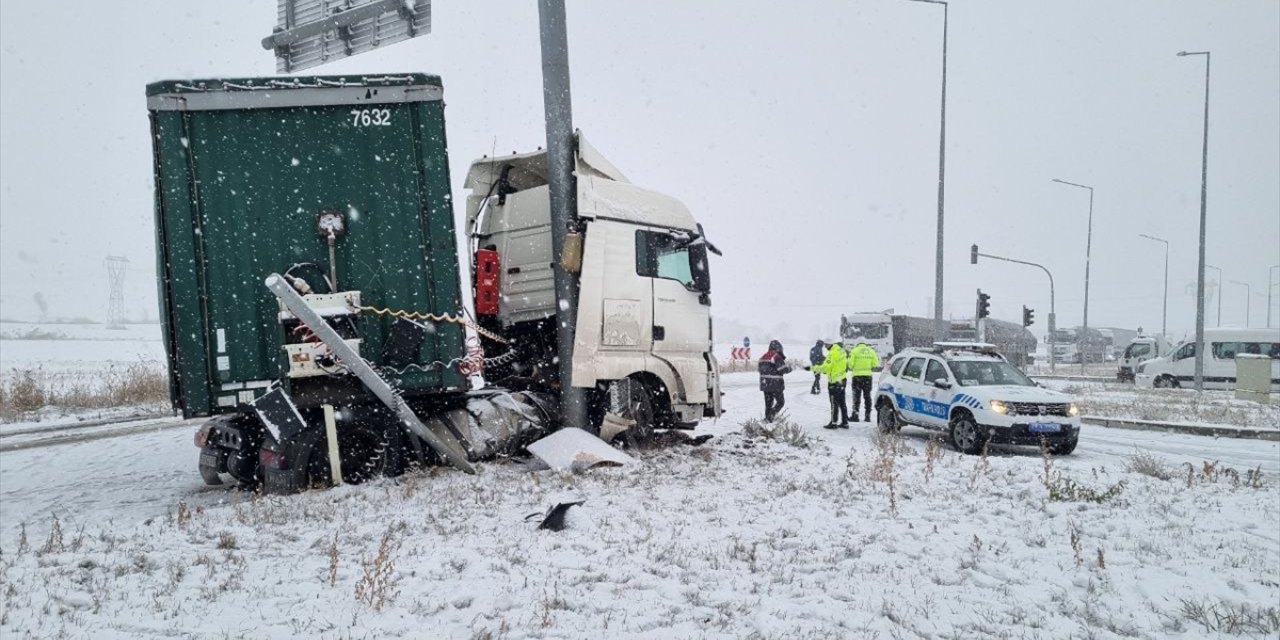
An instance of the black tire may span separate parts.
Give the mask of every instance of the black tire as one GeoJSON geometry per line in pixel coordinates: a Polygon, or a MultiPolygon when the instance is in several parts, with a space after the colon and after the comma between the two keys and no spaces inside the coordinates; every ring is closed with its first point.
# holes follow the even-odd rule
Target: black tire
{"type": "Polygon", "coordinates": [[[1169,375],[1161,375],[1154,380],[1153,386],[1157,388],[1178,388],[1179,384],[1175,378],[1169,375]]]}
{"type": "MultiPolygon", "coordinates": [[[[360,427],[338,432],[339,452],[343,482],[349,484],[358,484],[383,475],[390,443],[384,429],[360,427]]],[[[326,487],[332,485],[328,456],[328,448],[325,435],[322,430],[310,442],[310,450],[307,460],[307,484],[313,487],[326,487]]]]}
{"type": "Polygon", "coordinates": [[[1078,442],[1078,437],[1064,442],[1053,443],[1049,445],[1048,450],[1049,454],[1056,456],[1062,456],[1069,455],[1076,449],[1078,442]]]}
{"type": "Polygon", "coordinates": [[[902,425],[896,413],[896,410],[888,400],[882,400],[877,406],[876,410],[877,414],[877,425],[879,433],[886,434],[895,432],[900,430],[902,425]]]}
{"type": "Polygon", "coordinates": [[[960,452],[971,455],[980,453],[986,446],[989,435],[977,424],[972,415],[965,411],[959,411],[953,417],[950,424],[950,438],[953,446],[960,452]]]}
{"type": "Polygon", "coordinates": [[[662,402],[658,396],[660,392],[642,381],[634,378],[625,378],[610,384],[605,401],[606,411],[634,421],[635,425],[621,433],[623,444],[628,448],[636,449],[650,443],[657,428],[664,428],[662,417],[662,402]]]}

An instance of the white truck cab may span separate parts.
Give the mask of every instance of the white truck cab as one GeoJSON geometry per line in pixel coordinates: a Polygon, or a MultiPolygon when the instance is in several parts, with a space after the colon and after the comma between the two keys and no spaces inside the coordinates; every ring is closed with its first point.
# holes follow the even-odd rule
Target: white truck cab
{"type": "MultiPolygon", "coordinates": [[[[580,287],[572,372],[572,385],[604,392],[621,380],[644,389],[655,404],[648,411],[665,414],[675,426],[691,426],[705,416],[720,415],[719,371],[712,351],[709,253],[717,253],[686,206],[674,198],[632,184],[578,134],[575,161],[577,212],[582,227],[570,233],[563,262],[578,270],[580,287]]],[[[488,283],[483,272],[476,276],[477,287],[496,286],[496,307],[477,309],[478,321],[515,340],[525,352],[542,349],[545,368],[553,371],[556,302],[554,289],[553,256],[545,151],[477,160],[470,168],[464,187],[469,188],[466,227],[474,248],[497,266],[488,283]]]]}
{"type": "Polygon", "coordinates": [[[1169,343],[1161,336],[1137,336],[1130,341],[1121,355],[1117,373],[1117,380],[1123,382],[1133,382],[1137,365],[1144,361],[1166,355],[1169,351],[1169,343]]]}
{"type": "MultiPolygon", "coordinates": [[[[1236,387],[1236,366],[1235,359],[1238,354],[1269,355],[1272,360],[1272,393],[1280,392],[1280,329],[1216,327],[1204,329],[1204,339],[1207,347],[1203,363],[1203,382],[1206,389],[1230,390],[1236,387]]],[[[1150,359],[1138,364],[1135,371],[1135,384],[1140,387],[1191,387],[1194,381],[1196,343],[1193,337],[1178,344],[1161,357],[1150,359]]]]}
{"type": "Polygon", "coordinates": [[[888,433],[906,424],[946,433],[955,447],[966,454],[980,453],[987,442],[1022,445],[1047,444],[1050,454],[1063,455],[1071,453],[1077,445],[1080,428],[1079,409],[1071,396],[1039,386],[995,351],[995,345],[964,342],[939,342],[931,349],[907,349],[894,357],[880,378],[875,401],[880,430],[888,433]]]}

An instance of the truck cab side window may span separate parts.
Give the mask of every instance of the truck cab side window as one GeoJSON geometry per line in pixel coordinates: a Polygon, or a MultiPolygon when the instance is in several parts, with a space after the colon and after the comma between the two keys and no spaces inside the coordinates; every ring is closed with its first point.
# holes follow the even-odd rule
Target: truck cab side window
{"type": "Polygon", "coordinates": [[[641,230],[636,232],[636,273],[640,276],[675,280],[691,290],[708,292],[710,287],[705,245],[695,244],[681,246],[679,237],[666,232],[641,230]]]}
{"type": "Polygon", "coordinates": [[[1194,357],[1195,353],[1195,343],[1191,343],[1185,345],[1179,349],[1174,359],[1179,360],[1194,357]]]}

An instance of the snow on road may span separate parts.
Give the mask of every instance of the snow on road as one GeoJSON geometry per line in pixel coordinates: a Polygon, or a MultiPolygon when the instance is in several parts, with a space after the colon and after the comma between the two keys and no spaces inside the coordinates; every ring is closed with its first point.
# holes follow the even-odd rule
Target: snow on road
{"type": "Polygon", "coordinates": [[[573,475],[486,463],[477,477],[446,470],[284,498],[258,498],[200,485],[190,433],[182,429],[0,454],[0,636],[8,637],[129,638],[313,637],[924,638],[1199,638],[1221,634],[1274,638],[1280,627],[1280,444],[1087,427],[1076,455],[1049,461],[1051,484],[1119,494],[1102,501],[1048,499],[1044,460],[1034,449],[1000,449],[984,459],[942,449],[940,459],[927,456],[928,433],[910,429],[881,447],[863,422],[843,431],[824,431],[826,398],[809,395],[807,373],[789,376],[787,412],[811,437],[804,449],[735,432],[763,409],[753,374],[725,376],[727,415],[700,428],[720,436],[705,445],[639,453],[640,464],[573,475]],[[524,517],[569,496],[585,498],[561,533],[538,531],[524,517]],[[1173,476],[1166,481],[1127,470],[1137,451],[1161,457],[1173,476]],[[1247,487],[1247,470],[1261,467],[1262,488],[1247,487]],[[1204,461],[1221,462],[1205,474],[1204,461]]]}

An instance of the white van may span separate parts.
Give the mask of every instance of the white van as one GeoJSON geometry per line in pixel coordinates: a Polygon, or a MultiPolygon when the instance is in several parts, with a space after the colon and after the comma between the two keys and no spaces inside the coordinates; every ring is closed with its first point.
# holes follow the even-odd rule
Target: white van
{"type": "MultiPolygon", "coordinates": [[[[1234,389],[1236,381],[1236,369],[1235,358],[1237,354],[1256,354],[1269,355],[1272,359],[1272,392],[1280,392],[1280,329],[1248,328],[1205,328],[1204,341],[1208,345],[1203,372],[1205,389],[1234,389]]],[[[1144,361],[1138,365],[1135,374],[1135,383],[1141,387],[1191,387],[1194,383],[1195,355],[1196,344],[1193,338],[1176,345],[1166,356],[1144,361]]]]}

